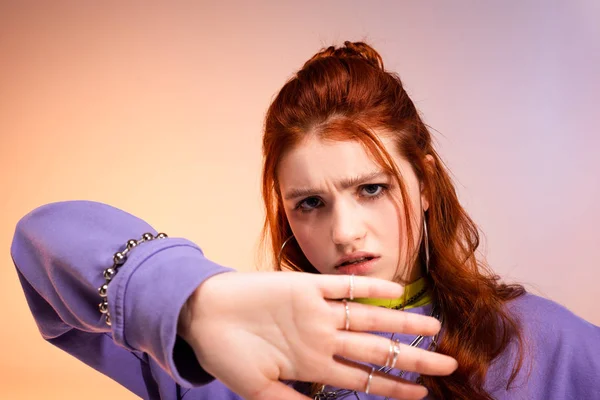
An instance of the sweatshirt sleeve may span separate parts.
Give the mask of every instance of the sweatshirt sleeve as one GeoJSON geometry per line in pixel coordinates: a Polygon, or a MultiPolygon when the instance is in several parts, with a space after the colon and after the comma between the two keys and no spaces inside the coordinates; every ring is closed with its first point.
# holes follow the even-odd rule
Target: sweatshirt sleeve
{"type": "Polygon", "coordinates": [[[566,308],[550,300],[530,294],[527,294],[512,302],[509,308],[521,323],[524,346],[524,356],[521,369],[509,388],[507,382],[516,359],[514,345],[493,363],[488,372],[486,385],[494,399],[503,400],[523,399],[532,400],[559,400],[600,399],[600,328],[581,318],[566,308]]]}
{"type": "Polygon", "coordinates": [[[124,249],[127,240],[140,238],[146,232],[156,235],[156,230],[139,218],[108,205],[89,201],[69,201],[44,205],[32,211],[18,222],[11,247],[11,254],[28,303],[43,338],[47,340],[124,385],[141,397],[149,398],[147,376],[143,366],[151,358],[177,383],[186,387],[200,386],[214,379],[204,372],[196,360],[190,347],[177,336],[177,322],[180,310],[187,299],[202,282],[215,274],[234,271],[207,260],[197,245],[185,239],[177,238],[160,239],[142,243],[133,249],[108,286],[108,301],[112,324],[108,326],[98,308],[101,299],[97,290],[104,282],[103,270],[113,265],[113,254],[124,249]]]}

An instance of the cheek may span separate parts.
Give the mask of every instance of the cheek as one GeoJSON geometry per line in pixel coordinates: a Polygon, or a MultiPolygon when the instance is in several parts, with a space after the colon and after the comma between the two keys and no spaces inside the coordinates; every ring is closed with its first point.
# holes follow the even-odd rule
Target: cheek
{"type": "Polygon", "coordinates": [[[323,265],[327,264],[328,244],[329,244],[324,227],[309,218],[304,219],[296,218],[288,219],[293,233],[300,248],[308,260],[319,272],[323,272],[323,265]]]}
{"type": "MultiPolygon", "coordinates": [[[[418,232],[420,224],[421,216],[422,212],[420,190],[418,182],[416,179],[405,182],[405,190],[406,188],[408,198],[406,199],[409,210],[409,215],[405,215],[404,205],[402,201],[403,200],[397,201],[396,221],[399,221],[398,224],[400,236],[404,238],[403,242],[406,242],[407,228],[407,224],[410,220],[413,236],[414,238],[418,238],[419,234],[418,232]]],[[[399,188],[398,190],[398,196],[400,197],[399,188]]]]}
{"type": "Polygon", "coordinates": [[[371,217],[372,222],[371,225],[373,231],[386,236],[392,236],[397,239],[401,234],[404,223],[404,217],[403,206],[401,202],[390,197],[382,202],[376,207],[374,207],[371,213],[371,217]]]}
{"type": "Polygon", "coordinates": [[[408,244],[406,218],[402,202],[390,196],[387,200],[382,202],[371,214],[370,228],[373,238],[376,242],[377,249],[387,256],[394,268],[399,264],[404,264],[403,260],[406,258],[408,244]]]}

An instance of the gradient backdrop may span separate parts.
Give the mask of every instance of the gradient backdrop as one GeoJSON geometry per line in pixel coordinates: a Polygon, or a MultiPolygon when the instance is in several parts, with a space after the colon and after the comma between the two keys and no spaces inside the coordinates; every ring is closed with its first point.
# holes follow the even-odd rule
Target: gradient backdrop
{"type": "Polygon", "coordinates": [[[296,69],[324,45],[365,38],[380,51],[388,68],[397,71],[435,134],[441,152],[455,176],[461,198],[485,234],[484,251],[493,267],[504,277],[522,282],[535,292],[560,302],[594,324],[600,324],[598,301],[598,243],[600,180],[598,113],[600,105],[600,2],[595,1],[433,2],[383,1],[221,2],[0,1],[0,303],[2,307],[0,338],[0,399],[134,399],[129,392],[41,339],[19,286],[8,250],[18,218],[43,203],[71,199],[89,199],[105,202],[134,213],[170,235],[186,237],[200,244],[212,260],[243,270],[254,270],[256,245],[262,217],[259,189],[261,125],[271,98],[296,69]]]}

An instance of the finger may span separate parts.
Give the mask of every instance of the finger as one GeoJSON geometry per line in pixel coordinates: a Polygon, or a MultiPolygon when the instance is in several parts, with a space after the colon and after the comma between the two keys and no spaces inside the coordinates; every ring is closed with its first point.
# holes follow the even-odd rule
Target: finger
{"type": "Polygon", "coordinates": [[[335,324],[338,329],[345,329],[347,317],[346,306],[348,307],[350,324],[350,330],[357,331],[372,331],[421,335],[428,336],[432,336],[438,333],[441,327],[440,322],[433,317],[380,307],[351,302],[344,303],[337,301],[327,301],[332,308],[332,312],[335,317],[335,324]]]}
{"type": "MultiPolygon", "coordinates": [[[[333,366],[329,370],[330,372],[321,383],[345,389],[355,390],[359,392],[364,392],[368,384],[371,367],[356,363],[352,361],[339,358],[335,358],[333,366]]],[[[396,399],[411,400],[424,398],[428,392],[426,388],[422,386],[394,376],[374,371],[369,387],[369,393],[381,396],[386,396],[396,399]]]]}
{"type": "Polygon", "coordinates": [[[381,279],[358,276],[351,277],[350,275],[310,275],[309,277],[314,280],[325,298],[334,299],[340,299],[353,297],[358,298],[397,298],[401,296],[403,292],[403,287],[397,283],[381,279]],[[353,288],[351,291],[351,282],[353,288]]]}
{"type": "MultiPolygon", "coordinates": [[[[340,331],[336,336],[336,355],[351,359],[356,361],[375,364],[382,366],[390,366],[393,359],[391,349],[391,340],[386,338],[371,334],[344,331],[340,331]]],[[[399,353],[394,368],[414,372],[425,375],[438,376],[448,375],[454,372],[458,365],[456,360],[449,356],[398,343],[393,344],[398,347],[399,353]]]]}

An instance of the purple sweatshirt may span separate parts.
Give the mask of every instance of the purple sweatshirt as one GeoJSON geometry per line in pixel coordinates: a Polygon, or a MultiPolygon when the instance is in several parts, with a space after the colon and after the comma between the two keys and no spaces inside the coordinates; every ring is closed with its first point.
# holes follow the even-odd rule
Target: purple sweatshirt
{"type": "MultiPolygon", "coordinates": [[[[197,245],[185,239],[171,238],[147,242],[135,248],[109,285],[108,296],[112,326],[107,326],[98,310],[100,299],[97,290],[104,282],[102,271],[112,265],[113,253],[123,249],[127,239],[139,239],[144,232],[158,233],[149,225],[135,216],[105,204],[86,201],[69,201],[42,206],[25,216],[17,225],[11,252],[26,298],[43,338],[120,383],[144,399],[224,400],[241,398],[202,370],[188,344],[177,336],[177,319],[182,305],[199,284],[215,274],[234,271],[208,260],[197,245]]],[[[514,359],[512,351],[508,350],[493,363],[487,375],[486,388],[496,399],[585,400],[600,399],[600,329],[553,302],[533,295],[527,294],[509,303],[508,308],[521,319],[527,346],[524,367],[508,390],[506,384],[514,359]]],[[[382,399],[378,396],[362,394],[343,398],[367,400],[382,399]]],[[[407,311],[427,315],[432,309],[428,305],[407,311]]],[[[405,344],[414,338],[408,335],[395,335],[405,344]]],[[[415,373],[404,377],[415,381],[415,373]]],[[[420,347],[425,347],[430,343],[427,339],[420,347]]],[[[387,338],[391,335],[374,332],[387,338]]]]}

